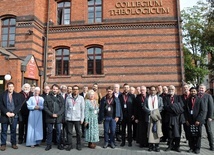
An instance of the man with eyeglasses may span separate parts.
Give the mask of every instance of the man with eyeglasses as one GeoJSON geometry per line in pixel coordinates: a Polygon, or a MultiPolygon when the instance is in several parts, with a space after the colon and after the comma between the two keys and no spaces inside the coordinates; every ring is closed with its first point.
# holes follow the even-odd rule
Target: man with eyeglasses
{"type": "Polygon", "coordinates": [[[82,123],[83,125],[84,117],[85,103],[84,98],[80,95],[79,94],[79,87],[76,85],[75,84],[72,88],[73,92],[72,95],[69,95],[66,100],[65,107],[65,117],[67,130],[68,142],[68,146],[65,150],[69,151],[74,148],[73,147],[72,142],[72,138],[73,126],[75,127],[76,135],[76,149],[80,151],[82,149],[81,146],[81,132],[80,127],[82,123]]]}

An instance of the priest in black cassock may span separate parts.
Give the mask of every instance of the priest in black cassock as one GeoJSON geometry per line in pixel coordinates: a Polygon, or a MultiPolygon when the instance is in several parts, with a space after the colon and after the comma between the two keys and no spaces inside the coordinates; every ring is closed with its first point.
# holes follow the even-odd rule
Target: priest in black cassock
{"type": "Polygon", "coordinates": [[[148,115],[143,109],[144,104],[147,99],[148,101],[148,97],[146,92],[147,90],[148,89],[144,86],[141,86],[140,90],[141,92],[141,94],[138,94],[136,98],[136,106],[134,108],[135,121],[137,124],[137,129],[136,142],[139,143],[140,147],[148,147],[148,140],[147,136],[148,124],[148,120],[147,122],[148,115]]]}

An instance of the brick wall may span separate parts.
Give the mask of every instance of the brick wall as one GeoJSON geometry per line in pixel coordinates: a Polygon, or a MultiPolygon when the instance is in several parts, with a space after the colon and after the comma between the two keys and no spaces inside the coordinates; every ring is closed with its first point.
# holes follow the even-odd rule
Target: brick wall
{"type": "MultiPolygon", "coordinates": [[[[47,81],[49,85],[56,83],[70,85],[77,84],[81,86],[88,84],[90,87],[94,82],[98,82],[101,88],[117,83],[122,84],[126,82],[133,86],[146,85],[146,86],[155,85],[166,85],[173,84],[178,87],[181,86],[182,81],[181,68],[179,36],[177,17],[177,1],[167,0],[150,1],[152,4],[140,3],[144,1],[116,0],[117,1],[107,0],[103,0],[103,22],[95,24],[87,24],[87,1],[83,0],[71,0],[71,25],[61,26],[57,25],[57,1],[50,0],[50,6],[49,19],[54,24],[50,26],[48,40],[48,50],[47,73],[48,77],[47,81]],[[101,45],[103,48],[103,76],[87,76],[87,46],[93,44],[101,45]],[[55,76],[55,48],[61,46],[70,47],[69,76],[55,76]],[[150,13],[139,13],[141,8],[152,8],[145,5],[155,5],[160,9],[159,13],[154,13],[150,9],[150,13]],[[131,9],[138,11],[131,14],[124,15],[124,9],[131,9]],[[120,11],[120,15],[112,14],[112,10],[120,11]],[[164,10],[169,12],[163,14],[164,10]]],[[[44,65],[43,61],[44,43],[41,37],[45,36],[48,6],[47,1],[41,0],[32,0],[22,2],[17,0],[15,1],[10,0],[12,4],[10,6],[5,1],[1,2],[1,7],[7,8],[0,13],[0,17],[6,13],[15,15],[18,19],[17,24],[16,47],[11,49],[14,53],[22,58],[29,54],[33,54],[37,61],[39,67],[43,69],[44,65]],[[29,29],[33,31],[32,35],[27,34],[29,29]]]]}

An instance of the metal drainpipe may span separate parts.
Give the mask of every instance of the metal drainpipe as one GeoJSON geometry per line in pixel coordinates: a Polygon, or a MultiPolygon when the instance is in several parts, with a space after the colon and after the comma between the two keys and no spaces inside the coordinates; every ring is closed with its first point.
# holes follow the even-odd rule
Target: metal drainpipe
{"type": "Polygon", "coordinates": [[[183,63],[184,65],[183,57],[182,44],[181,46],[182,40],[181,34],[182,36],[181,30],[180,15],[180,0],[177,0],[177,21],[178,27],[179,41],[179,45],[180,57],[180,61],[181,73],[182,87],[184,83],[184,68],[183,63]]]}
{"type": "Polygon", "coordinates": [[[49,18],[50,4],[50,0],[48,0],[48,4],[47,17],[46,33],[45,41],[45,45],[44,58],[44,83],[43,88],[46,84],[47,86],[47,60],[48,46],[48,42],[49,28],[49,18]]]}

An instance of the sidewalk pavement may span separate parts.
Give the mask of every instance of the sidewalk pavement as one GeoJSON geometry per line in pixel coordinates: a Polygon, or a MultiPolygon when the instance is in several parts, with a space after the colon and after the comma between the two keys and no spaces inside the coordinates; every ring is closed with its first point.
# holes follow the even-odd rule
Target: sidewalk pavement
{"type": "MultiPolygon", "coordinates": [[[[128,143],[127,142],[125,147],[120,147],[120,143],[118,141],[117,144],[118,146],[114,149],[109,148],[105,149],[102,148],[104,142],[103,138],[100,138],[100,142],[97,145],[96,149],[90,149],[87,147],[87,143],[82,140],[82,150],[80,151],[76,150],[75,147],[70,151],[62,150],[58,150],[56,145],[53,145],[51,150],[47,151],[45,151],[46,144],[44,143],[43,142],[40,146],[33,148],[24,146],[26,145],[24,144],[18,145],[19,149],[15,150],[11,148],[10,140],[10,136],[8,136],[7,147],[5,151],[0,151],[0,155],[71,155],[69,154],[78,155],[113,155],[153,155],[157,154],[166,155],[177,155],[175,154],[184,155],[190,155],[192,154],[185,151],[189,150],[188,144],[186,142],[185,144],[185,139],[181,139],[181,145],[180,149],[183,152],[179,153],[172,151],[167,152],[163,151],[167,146],[166,143],[161,143],[160,146],[161,150],[159,153],[153,152],[147,152],[148,148],[139,148],[138,143],[137,145],[134,141],[132,147],[128,147],[128,143]]],[[[201,149],[200,154],[203,155],[210,155],[214,154],[214,151],[210,151],[209,149],[209,145],[208,140],[206,134],[205,128],[203,126],[203,133],[201,145],[201,149]]],[[[214,134],[214,120],[212,123],[212,130],[214,134]]],[[[101,133],[103,133],[102,126],[100,126],[101,133]]],[[[75,138],[73,138],[73,142],[75,145],[75,138]]]]}

